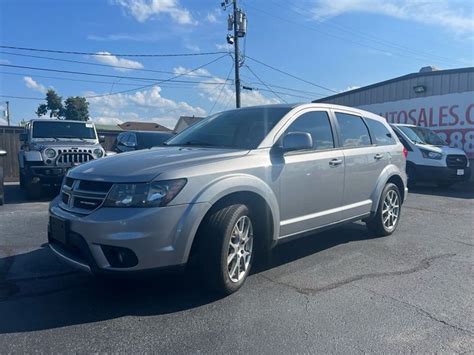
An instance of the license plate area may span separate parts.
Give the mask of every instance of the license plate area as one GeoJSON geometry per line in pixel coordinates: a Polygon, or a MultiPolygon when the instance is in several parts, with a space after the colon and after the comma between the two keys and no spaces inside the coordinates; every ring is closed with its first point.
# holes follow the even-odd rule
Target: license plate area
{"type": "Polygon", "coordinates": [[[460,176],[464,175],[464,169],[457,169],[457,175],[460,176]]]}
{"type": "Polygon", "coordinates": [[[67,243],[67,235],[69,230],[68,221],[57,217],[50,216],[49,222],[50,224],[50,228],[51,238],[65,244],[67,243]]]}

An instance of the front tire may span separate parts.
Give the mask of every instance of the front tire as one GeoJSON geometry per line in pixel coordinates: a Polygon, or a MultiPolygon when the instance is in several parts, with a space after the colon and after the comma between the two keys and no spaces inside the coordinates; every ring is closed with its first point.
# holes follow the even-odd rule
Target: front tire
{"type": "Polygon", "coordinates": [[[376,214],[371,219],[366,222],[367,227],[378,236],[387,236],[392,234],[396,229],[400,220],[401,206],[401,195],[397,186],[392,183],[388,183],[382,192],[378,208],[376,214]]]}
{"type": "Polygon", "coordinates": [[[250,271],[252,265],[255,247],[254,238],[254,226],[250,212],[247,206],[242,204],[234,204],[214,211],[210,216],[206,218],[205,224],[202,230],[201,247],[199,251],[199,257],[201,261],[203,275],[212,287],[219,293],[223,295],[228,295],[237,291],[244,283],[250,271]]]}

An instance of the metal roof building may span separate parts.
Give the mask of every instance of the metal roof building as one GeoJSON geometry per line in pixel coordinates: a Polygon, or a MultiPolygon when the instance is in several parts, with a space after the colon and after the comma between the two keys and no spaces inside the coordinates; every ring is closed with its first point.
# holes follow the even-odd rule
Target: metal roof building
{"type": "Polygon", "coordinates": [[[424,97],[466,92],[474,92],[474,67],[446,70],[438,70],[433,67],[423,67],[419,72],[406,75],[359,88],[313,101],[314,102],[324,102],[356,107],[401,100],[416,99],[424,97]]]}
{"type": "Polygon", "coordinates": [[[424,67],[419,72],[406,75],[316,100],[312,102],[323,102],[360,108],[384,116],[390,123],[401,123],[412,124],[431,128],[439,134],[450,144],[462,149],[473,159],[474,155],[474,67],[445,70],[438,70],[433,67],[424,67]]]}

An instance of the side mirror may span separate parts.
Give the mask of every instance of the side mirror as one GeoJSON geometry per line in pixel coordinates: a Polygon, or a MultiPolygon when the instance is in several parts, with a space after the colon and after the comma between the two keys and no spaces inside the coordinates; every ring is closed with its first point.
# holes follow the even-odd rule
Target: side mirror
{"type": "Polygon", "coordinates": [[[3,156],[4,156],[8,153],[4,150],[0,150],[0,157],[3,156]]]}
{"type": "Polygon", "coordinates": [[[28,140],[28,134],[26,133],[20,133],[19,136],[19,140],[22,142],[24,142],[28,140]]]}
{"type": "Polygon", "coordinates": [[[282,147],[283,151],[291,151],[311,149],[313,147],[313,143],[312,138],[310,134],[306,132],[290,132],[283,137],[282,147]]]}
{"type": "Polygon", "coordinates": [[[104,135],[99,135],[98,140],[99,138],[99,143],[105,143],[105,141],[106,139],[104,135]]]}

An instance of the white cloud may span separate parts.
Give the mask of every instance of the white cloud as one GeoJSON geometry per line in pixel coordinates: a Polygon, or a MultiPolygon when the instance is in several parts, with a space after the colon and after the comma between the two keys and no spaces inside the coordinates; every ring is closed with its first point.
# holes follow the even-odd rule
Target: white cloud
{"type": "Polygon", "coordinates": [[[313,7],[310,11],[316,20],[325,20],[346,13],[355,12],[359,12],[379,14],[405,20],[443,27],[459,33],[468,33],[474,31],[474,18],[472,15],[472,4],[467,1],[437,0],[439,1],[425,0],[388,0],[384,1],[376,0],[315,0],[313,7]]]}
{"type": "Polygon", "coordinates": [[[350,86],[347,87],[343,90],[340,92],[345,92],[353,90],[360,88],[360,86],[354,85],[350,86]]]}
{"type": "Polygon", "coordinates": [[[26,76],[22,78],[24,79],[25,84],[28,88],[33,90],[44,94],[46,93],[48,89],[43,85],[34,80],[32,77],[26,76]]]}
{"type": "Polygon", "coordinates": [[[134,69],[140,69],[144,68],[143,64],[137,61],[126,59],[120,58],[111,54],[111,53],[104,51],[95,53],[100,55],[93,56],[93,59],[101,63],[113,66],[116,66],[115,70],[120,71],[127,71],[127,68],[134,69]]]}
{"type": "MultiPolygon", "coordinates": [[[[148,89],[128,94],[119,94],[89,99],[91,116],[96,122],[114,124],[126,121],[143,121],[143,120],[156,122],[172,128],[181,115],[187,115],[206,116],[206,111],[198,106],[193,106],[186,102],[182,101],[176,101],[162,96],[162,89],[158,86],[154,86],[148,89]]],[[[84,96],[93,96],[97,93],[91,92],[87,92],[84,96]]]]}
{"type": "Polygon", "coordinates": [[[174,22],[184,25],[194,24],[198,23],[193,18],[189,10],[185,8],[181,7],[178,0],[113,0],[112,3],[122,6],[124,10],[134,17],[137,21],[142,22],[155,18],[160,15],[163,14],[169,15],[174,22]]]}
{"type": "Polygon", "coordinates": [[[191,51],[196,52],[200,52],[200,47],[198,45],[194,44],[193,44],[188,43],[184,45],[185,48],[191,51]]]}
{"type": "Polygon", "coordinates": [[[230,51],[233,47],[230,45],[226,43],[221,43],[223,44],[215,44],[215,46],[218,50],[223,51],[230,51]]]}
{"type": "MultiPolygon", "coordinates": [[[[217,111],[220,109],[224,109],[228,103],[235,101],[235,91],[233,86],[230,81],[225,86],[225,79],[217,77],[213,77],[213,78],[205,80],[201,83],[197,85],[202,95],[201,96],[212,102],[216,102],[217,111]],[[220,85],[209,85],[205,83],[222,83],[224,86],[220,85]]],[[[268,98],[258,91],[241,91],[241,101],[242,107],[269,104],[275,104],[280,103],[280,100],[273,98],[268,98]]]]}
{"type": "Polygon", "coordinates": [[[219,16],[223,16],[222,14],[222,10],[217,8],[211,12],[208,12],[206,17],[206,21],[210,23],[216,23],[220,22],[219,20],[219,16]]]}
{"type": "Polygon", "coordinates": [[[188,72],[192,69],[188,69],[181,66],[174,68],[173,71],[176,75],[181,75],[186,74],[183,76],[211,76],[210,72],[207,70],[203,68],[198,69],[192,72],[188,72]]]}

